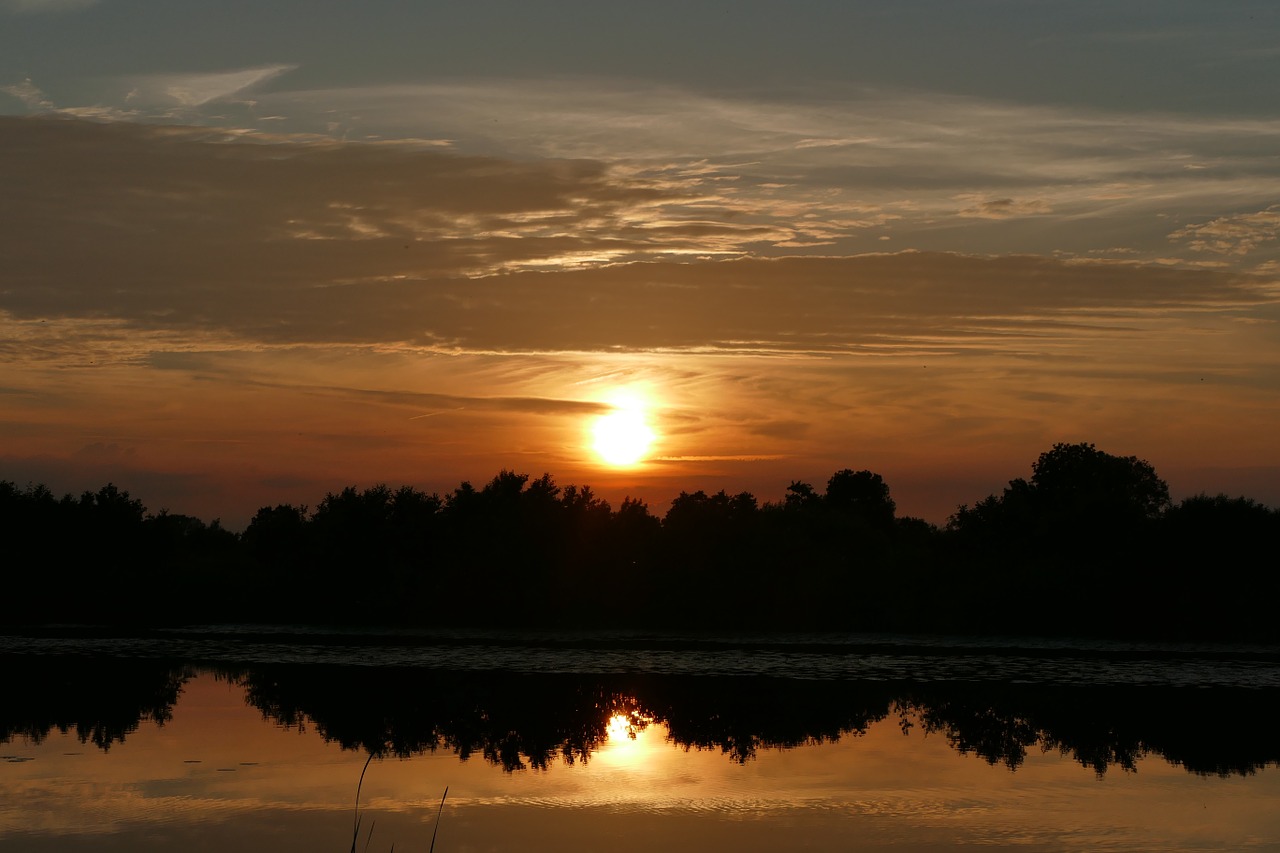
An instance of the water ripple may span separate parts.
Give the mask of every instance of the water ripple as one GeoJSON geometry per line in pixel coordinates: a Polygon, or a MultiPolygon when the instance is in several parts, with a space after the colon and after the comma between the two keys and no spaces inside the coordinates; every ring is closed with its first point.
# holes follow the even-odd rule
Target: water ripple
{"type": "Polygon", "coordinates": [[[603,674],[638,673],[702,676],[760,676],[796,679],[866,681],[992,681],[1033,684],[1280,688],[1280,646],[1156,643],[883,635],[706,635],[621,632],[549,632],[534,634],[494,631],[443,631],[331,630],[293,626],[199,626],[131,636],[81,629],[0,635],[0,654],[39,654],[178,659],[193,663],[247,664],[288,663],[534,673],[603,674]]]}

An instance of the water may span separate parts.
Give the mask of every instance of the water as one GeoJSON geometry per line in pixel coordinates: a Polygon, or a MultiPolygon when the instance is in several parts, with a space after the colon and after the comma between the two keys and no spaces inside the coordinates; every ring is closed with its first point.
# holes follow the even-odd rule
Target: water
{"type": "Polygon", "coordinates": [[[69,629],[0,637],[0,670],[7,690],[0,714],[0,851],[349,850],[358,814],[360,850],[427,851],[439,815],[437,851],[520,850],[939,850],[966,846],[1026,850],[1280,850],[1280,732],[1280,650],[1271,647],[868,636],[723,636],[614,633],[388,632],[206,626],[132,636],[69,629]]]}

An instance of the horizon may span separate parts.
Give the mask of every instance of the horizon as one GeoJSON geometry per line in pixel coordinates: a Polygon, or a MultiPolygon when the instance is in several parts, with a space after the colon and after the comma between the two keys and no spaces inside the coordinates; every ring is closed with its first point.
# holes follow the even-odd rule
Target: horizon
{"type": "Polygon", "coordinates": [[[380,0],[349,9],[130,0],[0,0],[0,179],[6,188],[0,243],[0,478],[75,495],[111,482],[148,505],[242,529],[259,506],[313,504],[345,486],[404,485],[441,494],[508,470],[591,488],[615,507],[630,495],[661,515],[680,491],[743,492],[778,502],[793,479],[819,486],[845,467],[882,474],[902,515],[937,523],[1028,473],[1037,456],[1059,442],[1091,442],[1104,452],[1148,460],[1177,500],[1204,492],[1280,504],[1280,124],[1280,7],[1262,3],[884,3],[710,6],[480,3],[463,8],[405,7],[380,0]]]}
{"type": "MultiPolygon", "coordinates": [[[[528,483],[547,477],[561,494],[567,489],[588,490],[594,499],[604,501],[614,513],[625,500],[639,500],[653,517],[661,520],[677,500],[683,495],[727,493],[730,497],[746,492],[762,507],[784,505],[791,485],[802,484],[813,487],[820,496],[828,486],[831,477],[853,470],[846,468],[815,480],[791,479],[776,496],[741,490],[685,488],[672,495],[670,500],[654,501],[628,490],[613,496],[598,490],[589,482],[568,482],[559,480],[553,473],[503,469],[483,478],[469,477],[443,488],[425,488],[415,484],[398,482],[345,483],[305,500],[282,502],[311,515],[322,502],[352,488],[359,493],[382,487],[394,492],[402,488],[411,488],[422,494],[440,499],[445,505],[456,492],[468,486],[481,489],[508,473],[520,477],[528,483]]],[[[8,480],[19,490],[44,487],[57,499],[78,498],[85,494],[95,494],[99,489],[114,487],[127,499],[141,503],[146,517],[154,517],[162,514],[190,516],[207,524],[214,523],[234,533],[243,533],[258,510],[276,508],[283,503],[265,504],[254,508],[242,517],[232,517],[229,521],[220,516],[206,517],[149,504],[145,495],[137,493],[121,484],[110,481],[81,489],[57,489],[44,482],[28,481],[24,483],[8,480]]],[[[972,508],[987,497],[998,497],[1015,479],[1028,480],[1026,476],[1010,478],[999,488],[958,505],[940,521],[913,515],[896,508],[894,516],[899,519],[916,518],[939,528],[946,527],[957,510],[972,508]]],[[[1185,494],[1170,488],[1170,508],[1176,508],[1186,500],[1198,497],[1225,497],[1231,499],[1245,499],[1273,511],[1280,512],[1280,508],[1259,500],[1251,495],[1202,490],[1185,494]]],[[[889,498],[896,503],[891,484],[886,483],[889,498]]],[[[1129,457],[1141,463],[1147,461],[1136,457],[1129,457]]],[[[1104,455],[1115,456],[1099,448],[1104,455]]]]}

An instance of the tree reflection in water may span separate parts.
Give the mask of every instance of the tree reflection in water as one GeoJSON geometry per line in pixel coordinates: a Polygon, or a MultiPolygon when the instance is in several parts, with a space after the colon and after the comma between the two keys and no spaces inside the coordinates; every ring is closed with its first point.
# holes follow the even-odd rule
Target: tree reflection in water
{"type": "MultiPolygon", "coordinates": [[[[449,671],[366,666],[274,665],[247,667],[210,667],[215,674],[244,687],[246,701],[279,726],[313,729],[328,741],[375,756],[409,756],[448,749],[465,762],[476,755],[508,772],[586,761],[608,744],[633,738],[657,722],[672,742],[685,749],[718,750],[734,762],[748,762],[760,752],[859,736],[872,724],[897,714],[904,730],[918,724],[925,732],[939,734],[957,751],[1017,770],[1032,749],[1061,752],[1101,776],[1111,769],[1134,770],[1140,757],[1155,755],[1196,774],[1246,775],[1280,762],[1280,734],[1270,722],[1280,717],[1280,690],[1219,687],[1207,690],[1146,686],[1072,687],[960,682],[816,681],[748,676],[579,675],[449,671]]],[[[176,662],[45,656],[0,658],[6,701],[0,704],[0,742],[23,737],[39,742],[53,730],[75,731],[81,741],[106,749],[129,736],[144,719],[164,724],[193,668],[176,662]]]]}

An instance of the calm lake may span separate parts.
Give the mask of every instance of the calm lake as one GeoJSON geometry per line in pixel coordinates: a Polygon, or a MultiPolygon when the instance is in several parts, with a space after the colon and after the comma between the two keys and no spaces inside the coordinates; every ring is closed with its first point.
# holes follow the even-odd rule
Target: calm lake
{"type": "Polygon", "coordinates": [[[0,635],[0,851],[350,851],[428,851],[440,851],[615,851],[946,850],[961,847],[1030,850],[1280,850],[1280,647],[870,636],[718,636],[621,633],[386,632],[214,626],[127,636],[76,629],[0,635]]]}

